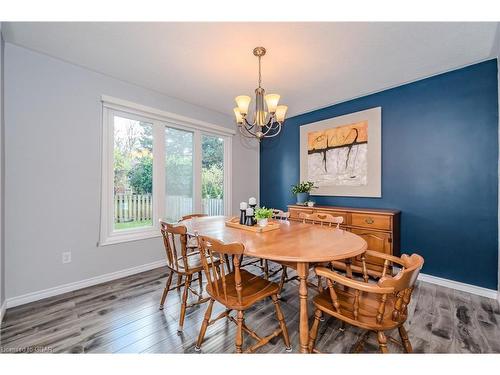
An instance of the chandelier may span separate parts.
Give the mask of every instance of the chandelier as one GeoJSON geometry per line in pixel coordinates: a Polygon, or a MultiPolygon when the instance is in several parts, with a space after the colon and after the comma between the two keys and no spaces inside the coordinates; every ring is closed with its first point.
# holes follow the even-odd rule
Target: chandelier
{"type": "Polygon", "coordinates": [[[250,138],[256,138],[260,141],[263,138],[268,138],[276,136],[280,133],[285,117],[287,109],[287,105],[278,105],[280,95],[276,94],[269,94],[265,95],[265,90],[261,86],[262,77],[261,76],[261,59],[266,53],[265,47],[255,47],[253,53],[258,59],[259,73],[258,82],[258,87],[255,91],[255,111],[252,121],[248,121],[248,111],[251,100],[251,96],[241,95],[235,98],[237,106],[234,110],[239,131],[244,136],[250,138]],[[265,100],[267,111],[265,111],[264,104],[265,100]]]}

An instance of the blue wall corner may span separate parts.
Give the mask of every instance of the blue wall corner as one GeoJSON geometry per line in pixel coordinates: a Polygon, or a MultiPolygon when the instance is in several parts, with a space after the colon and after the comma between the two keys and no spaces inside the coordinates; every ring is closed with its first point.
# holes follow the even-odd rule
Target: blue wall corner
{"type": "Polygon", "coordinates": [[[260,197],[262,205],[284,209],[295,200],[289,188],[299,180],[299,126],[306,124],[375,107],[382,106],[382,198],[325,197],[321,196],[312,197],[318,204],[401,209],[401,252],[419,252],[426,259],[423,273],[497,290],[498,242],[498,104],[497,59],[480,63],[287,119],[280,137],[262,141],[260,151],[260,197]]]}

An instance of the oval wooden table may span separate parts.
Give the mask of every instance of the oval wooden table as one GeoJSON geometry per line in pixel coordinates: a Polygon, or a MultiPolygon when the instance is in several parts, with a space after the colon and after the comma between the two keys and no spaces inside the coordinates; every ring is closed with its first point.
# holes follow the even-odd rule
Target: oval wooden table
{"type": "Polygon", "coordinates": [[[354,234],[341,229],[324,226],[285,221],[280,221],[280,229],[259,233],[228,227],[224,223],[228,218],[220,216],[213,216],[189,219],[181,223],[187,227],[188,234],[193,235],[198,234],[215,238],[226,243],[239,242],[245,245],[244,255],[271,260],[280,261],[296,262],[299,280],[300,322],[299,326],[300,352],[308,353],[309,326],[308,319],[308,296],[307,279],[309,275],[309,264],[313,263],[344,259],[356,256],[365,251],[367,247],[366,241],[354,234]]]}

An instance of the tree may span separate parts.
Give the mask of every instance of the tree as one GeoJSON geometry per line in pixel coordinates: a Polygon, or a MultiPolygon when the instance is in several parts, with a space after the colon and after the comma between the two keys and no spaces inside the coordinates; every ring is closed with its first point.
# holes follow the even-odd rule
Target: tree
{"type": "Polygon", "coordinates": [[[152,178],[153,160],[150,154],[145,156],[138,159],[137,161],[128,173],[128,177],[129,183],[132,188],[134,193],[141,194],[152,194],[152,178]]]}
{"type": "Polygon", "coordinates": [[[223,166],[224,144],[222,139],[218,137],[212,136],[204,136],[202,140],[202,152],[203,150],[202,167],[205,168],[209,168],[214,165],[223,166]]]}
{"type": "Polygon", "coordinates": [[[223,181],[224,179],[223,168],[215,164],[208,168],[203,168],[202,173],[202,196],[204,199],[209,198],[223,199],[223,181]]]}

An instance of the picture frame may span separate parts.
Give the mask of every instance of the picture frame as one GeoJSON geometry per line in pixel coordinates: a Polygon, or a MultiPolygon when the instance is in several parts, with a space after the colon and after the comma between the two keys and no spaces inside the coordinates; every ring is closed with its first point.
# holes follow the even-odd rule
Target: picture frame
{"type": "Polygon", "coordinates": [[[382,194],[381,184],[382,162],[381,139],[381,123],[382,107],[373,108],[300,126],[300,181],[313,181],[317,187],[310,195],[330,196],[371,197],[380,198],[382,194]]]}

